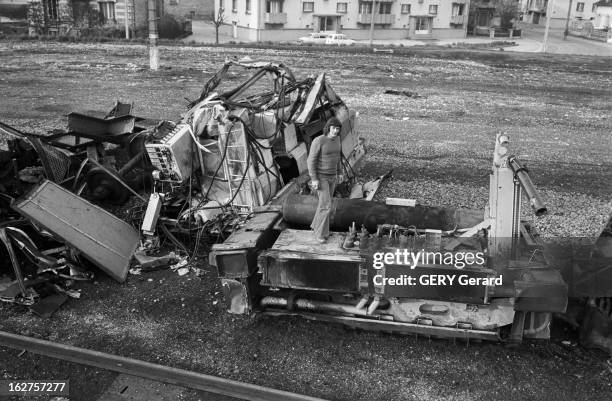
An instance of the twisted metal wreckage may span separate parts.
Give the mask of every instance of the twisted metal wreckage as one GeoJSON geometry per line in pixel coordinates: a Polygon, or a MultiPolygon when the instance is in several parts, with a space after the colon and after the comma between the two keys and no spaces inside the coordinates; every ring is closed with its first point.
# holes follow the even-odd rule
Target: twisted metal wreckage
{"type": "Polygon", "coordinates": [[[509,139],[503,134],[496,137],[490,181],[489,203],[486,212],[415,205],[415,201],[388,198],[384,203],[370,201],[383,178],[365,185],[354,183],[365,154],[364,141],[355,130],[356,112],[349,110],[322,75],[298,81],[283,64],[230,61],[212,78],[178,123],[140,118],[131,115],[131,106],[118,102],[108,115],[70,113],[67,131],[45,136],[24,133],[3,124],[0,129],[13,137],[0,157],[3,167],[0,236],[14,275],[0,280],[1,300],[30,305],[37,314],[48,315],[69,297],[80,296],[70,285],[76,279],[89,279],[94,266],[123,283],[131,267],[146,269],[171,265],[183,272],[194,266],[202,241],[214,241],[208,262],[217,268],[229,312],[243,314],[256,311],[274,315],[289,314],[365,328],[455,338],[506,339],[549,338],[552,315],[566,313],[568,301],[578,306],[566,319],[582,325],[582,336],[603,347],[611,347],[612,281],[610,233],[612,221],[597,241],[581,248],[563,262],[548,263],[537,250],[542,244],[528,223],[521,221],[521,195],[525,194],[536,216],[546,213],[545,205],[519,158],[509,154],[509,139]],[[342,155],[347,181],[333,202],[330,240],[321,246],[306,230],[316,210],[316,198],[309,192],[306,162],[309,146],[332,115],[341,120],[342,155]],[[91,202],[124,204],[132,194],[125,222],[91,202]],[[228,71],[234,66],[252,74],[234,89],[220,91],[221,83],[237,78],[228,71]],[[116,144],[130,159],[117,171],[108,144],[116,144]],[[401,254],[433,255],[433,260],[400,261],[401,254]],[[469,252],[481,255],[480,263],[464,263],[469,252]],[[141,195],[143,188],[150,193],[148,200],[141,195]]]}

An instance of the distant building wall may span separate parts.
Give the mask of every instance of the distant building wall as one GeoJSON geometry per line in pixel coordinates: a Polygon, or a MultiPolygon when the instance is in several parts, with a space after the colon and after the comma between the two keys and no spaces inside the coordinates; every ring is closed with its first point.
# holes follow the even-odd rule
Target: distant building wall
{"type": "MultiPolygon", "coordinates": [[[[523,14],[523,21],[526,22],[545,26],[546,22],[549,0],[521,0],[521,11],[523,14]]],[[[595,19],[596,15],[594,4],[600,0],[572,0],[570,12],[570,20],[588,20],[595,19]]],[[[570,0],[555,0],[552,4],[552,12],[550,18],[550,26],[553,28],[564,28],[567,19],[568,11],[570,4],[570,0]]]]}
{"type": "Polygon", "coordinates": [[[164,6],[165,12],[177,16],[190,19],[205,20],[211,20],[213,15],[214,5],[214,0],[164,0],[164,6]]]}
{"type": "MultiPolygon", "coordinates": [[[[224,11],[224,23],[231,27],[230,31],[237,40],[273,40],[277,41],[294,40],[310,32],[326,31],[341,31],[351,38],[359,40],[369,38],[373,1],[336,0],[215,0],[215,11],[222,7],[224,11]]],[[[468,11],[468,0],[377,0],[374,16],[374,39],[439,38],[463,38],[468,11]]]]}
{"type": "Polygon", "coordinates": [[[0,17],[3,17],[13,19],[26,19],[27,15],[28,0],[0,0],[0,17]]]}

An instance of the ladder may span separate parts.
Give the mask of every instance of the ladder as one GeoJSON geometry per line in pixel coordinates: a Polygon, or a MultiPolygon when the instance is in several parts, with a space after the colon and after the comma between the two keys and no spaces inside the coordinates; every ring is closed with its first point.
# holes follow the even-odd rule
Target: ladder
{"type": "Polygon", "coordinates": [[[257,206],[257,198],[254,194],[252,181],[255,173],[252,163],[247,164],[249,159],[247,141],[242,121],[231,124],[229,130],[225,130],[225,134],[219,135],[220,149],[227,147],[226,155],[223,164],[224,172],[227,179],[230,199],[233,199],[231,203],[234,210],[238,213],[243,213],[247,214],[252,212],[253,206],[257,206]]]}

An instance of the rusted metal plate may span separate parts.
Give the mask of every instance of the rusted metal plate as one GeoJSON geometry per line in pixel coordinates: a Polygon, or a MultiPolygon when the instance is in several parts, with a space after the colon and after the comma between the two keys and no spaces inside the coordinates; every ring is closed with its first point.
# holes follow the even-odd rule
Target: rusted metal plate
{"type": "Polygon", "coordinates": [[[72,193],[60,186],[49,181],[44,181],[24,198],[14,203],[12,207],[22,215],[32,220],[39,226],[43,227],[78,250],[92,262],[112,277],[120,282],[125,281],[132,256],[138,245],[139,239],[139,233],[127,223],[99,207],[72,193]]]}
{"type": "Polygon", "coordinates": [[[360,278],[361,263],[355,262],[332,260],[321,260],[285,258],[285,255],[275,255],[263,252],[258,261],[264,274],[260,285],[282,288],[304,289],[318,291],[351,292],[355,293],[360,292],[362,285],[360,278]]]}
{"type": "Polygon", "coordinates": [[[209,256],[209,263],[217,267],[219,277],[232,278],[244,278],[248,277],[257,270],[257,256],[256,252],[261,249],[266,249],[273,243],[276,238],[276,234],[273,228],[276,223],[280,218],[280,213],[272,211],[257,214],[245,224],[245,226],[234,232],[224,243],[213,245],[212,251],[209,256]]]}
{"type": "Polygon", "coordinates": [[[258,263],[263,274],[262,285],[284,288],[295,288],[325,291],[359,292],[361,287],[360,280],[360,270],[364,262],[357,250],[349,251],[342,249],[343,234],[332,233],[326,243],[322,244],[318,243],[309,231],[287,229],[282,232],[272,248],[261,252],[258,263]]]}
{"type": "Polygon", "coordinates": [[[298,253],[304,253],[306,258],[317,257],[313,255],[323,255],[327,259],[331,259],[355,261],[360,260],[358,250],[352,251],[346,250],[341,247],[344,239],[344,235],[337,233],[330,233],[329,239],[323,244],[319,243],[314,236],[311,231],[290,229],[282,231],[271,250],[289,254],[298,253]]]}
{"type": "Polygon", "coordinates": [[[227,309],[228,312],[234,314],[247,314],[251,311],[252,307],[250,300],[249,292],[245,283],[238,280],[230,279],[221,279],[222,286],[227,309]]]}
{"type": "Polygon", "coordinates": [[[133,132],[136,117],[128,115],[105,119],[79,113],[73,112],[68,115],[68,125],[69,131],[78,132],[76,133],[85,134],[82,136],[115,136],[133,132]]]}

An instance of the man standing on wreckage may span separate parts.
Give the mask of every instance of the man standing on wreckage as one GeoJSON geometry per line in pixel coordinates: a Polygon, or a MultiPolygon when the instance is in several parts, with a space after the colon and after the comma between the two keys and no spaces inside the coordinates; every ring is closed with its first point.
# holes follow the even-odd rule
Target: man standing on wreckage
{"type": "Polygon", "coordinates": [[[336,187],[336,183],[342,181],[342,160],[341,156],[342,152],[340,132],[341,132],[341,122],[335,117],[331,117],[327,122],[323,130],[323,135],[318,136],[312,141],[307,161],[309,174],[311,179],[311,185],[312,189],[317,191],[318,203],[315,215],[311,224],[314,236],[319,243],[324,243],[329,236],[329,216],[331,208],[332,198],[336,187]]]}

